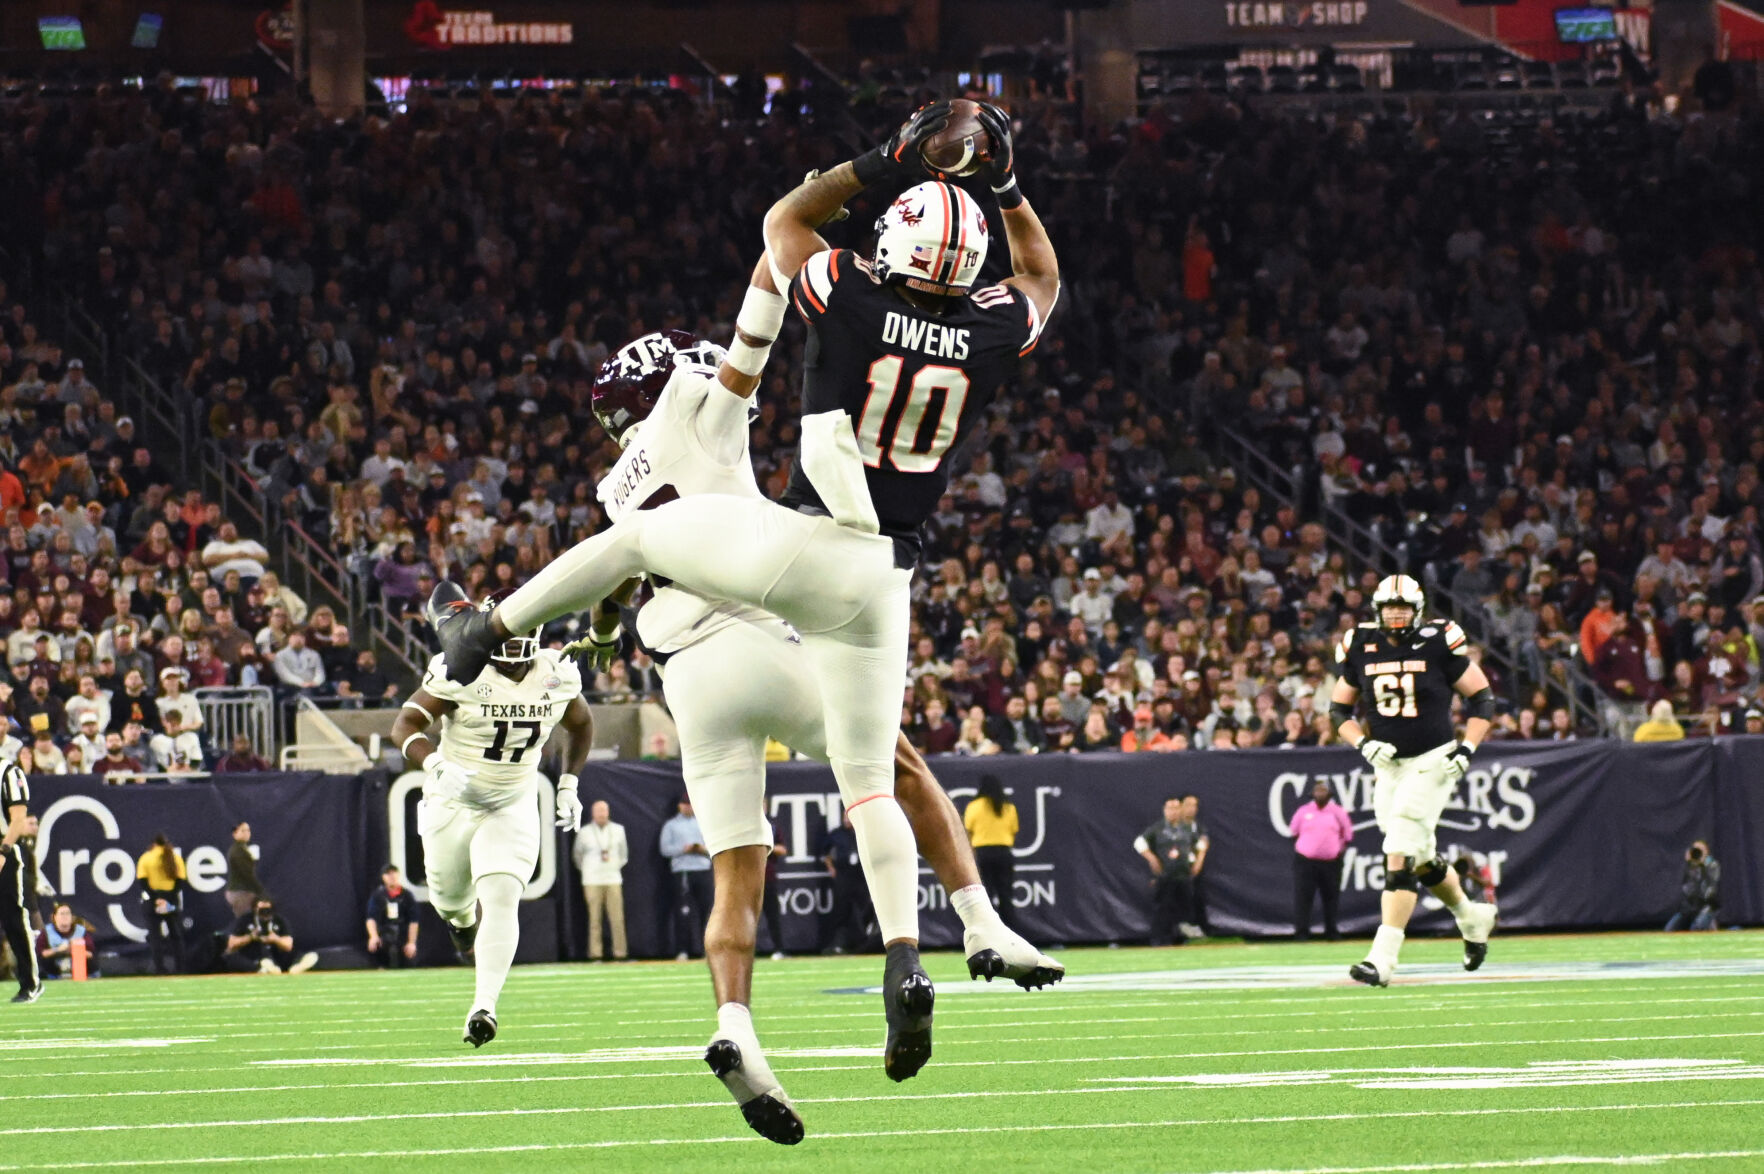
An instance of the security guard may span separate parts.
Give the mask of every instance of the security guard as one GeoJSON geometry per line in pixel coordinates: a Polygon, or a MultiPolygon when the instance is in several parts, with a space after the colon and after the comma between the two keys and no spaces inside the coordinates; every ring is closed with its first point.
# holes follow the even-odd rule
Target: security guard
{"type": "Polygon", "coordinates": [[[183,921],[182,892],[187,880],[185,862],[163,833],[155,836],[153,844],[137,861],[137,878],[141,886],[141,899],[147,916],[149,942],[154,973],[164,973],[166,943],[171,945],[177,968],[170,973],[185,973],[187,968],[183,921]]]}
{"type": "Polygon", "coordinates": [[[27,834],[27,810],[30,794],[27,777],[14,761],[0,768],[0,813],[4,814],[5,830],[0,839],[0,924],[13,954],[20,990],[10,1001],[17,1003],[33,1003],[40,997],[42,986],[37,957],[28,927],[28,911],[35,898],[34,890],[27,888],[27,862],[25,848],[21,841],[27,834]]]}
{"type": "Polygon", "coordinates": [[[1151,945],[1182,944],[1190,937],[1201,935],[1194,925],[1194,880],[1197,862],[1205,837],[1197,822],[1186,816],[1183,798],[1172,798],[1165,801],[1162,819],[1148,827],[1132,844],[1152,870],[1153,911],[1150,939],[1151,945]]]}

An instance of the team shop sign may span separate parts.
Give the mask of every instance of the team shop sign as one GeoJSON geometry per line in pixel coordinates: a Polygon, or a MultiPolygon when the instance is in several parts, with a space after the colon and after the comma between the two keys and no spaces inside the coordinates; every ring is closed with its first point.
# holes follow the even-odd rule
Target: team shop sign
{"type": "Polygon", "coordinates": [[[1278,2],[1274,0],[1231,0],[1223,5],[1226,24],[1231,28],[1262,31],[1287,29],[1300,30],[1324,28],[1353,28],[1363,25],[1368,19],[1371,0],[1309,0],[1305,2],[1278,2]]]}

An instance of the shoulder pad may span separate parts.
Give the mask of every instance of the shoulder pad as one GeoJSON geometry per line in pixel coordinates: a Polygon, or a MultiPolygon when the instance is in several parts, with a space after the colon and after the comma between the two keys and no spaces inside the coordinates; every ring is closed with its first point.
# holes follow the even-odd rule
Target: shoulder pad
{"type": "Polygon", "coordinates": [[[468,687],[452,681],[446,676],[446,663],[443,654],[437,653],[428,661],[420,687],[436,699],[456,702],[464,699],[468,687]]]}
{"type": "Polygon", "coordinates": [[[1346,663],[1351,655],[1353,641],[1355,637],[1355,631],[1349,631],[1343,635],[1336,648],[1335,657],[1337,663],[1346,663]]]}
{"type": "Polygon", "coordinates": [[[1467,636],[1455,621],[1445,620],[1441,626],[1442,630],[1441,634],[1448,652],[1456,653],[1462,651],[1467,645],[1467,636]]]}

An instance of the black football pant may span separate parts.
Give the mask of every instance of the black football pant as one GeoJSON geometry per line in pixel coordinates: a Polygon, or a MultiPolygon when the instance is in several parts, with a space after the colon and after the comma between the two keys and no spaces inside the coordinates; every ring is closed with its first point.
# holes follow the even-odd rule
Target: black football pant
{"type": "Polygon", "coordinates": [[[1153,888],[1154,904],[1150,940],[1150,945],[1180,944],[1186,940],[1179,926],[1193,920],[1194,879],[1187,869],[1177,862],[1156,878],[1153,888]]]}
{"type": "Polygon", "coordinates": [[[867,884],[862,869],[846,866],[833,877],[832,906],[828,917],[822,949],[860,950],[867,939],[871,910],[867,884]]]}
{"type": "Polygon", "coordinates": [[[764,882],[762,900],[762,918],[772,943],[772,952],[781,952],[786,949],[782,928],[782,918],[777,899],[777,882],[775,874],[769,870],[764,882]]]}
{"type": "Polygon", "coordinates": [[[169,912],[163,913],[156,912],[151,905],[146,906],[151,963],[155,974],[168,973],[184,973],[188,972],[183,923],[183,912],[174,902],[169,912]],[[175,970],[166,971],[167,952],[175,963],[175,970]]]}
{"type": "Polygon", "coordinates": [[[4,864],[0,866],[0,926],[13,955],[20,991],[24,993],[34,992],[41,983],[39,964],[30,930],[28,909],[35,896],[24,891],[23,868],[18,857],[20,849],[8,848],[4,864]]]}
{"type": "Polygon", "coordinates": [[[981,882],[1006,927],[1016,931],[1017,922],[1012,903],[1012,894],[1014,887],[1014,850],[1007,846],[983,846],[974,849],[974,855],[981,882]]]}
{"type": "Polygon", "coordinates": [[[672,879],[675,887],[671,926],[675,954],[685,954],[695,957],[702,956],[704,932],[709,913],[714,900],[714,884],[711,869],[672,873],[672,879]]]}
{"type": "Polygon", "coordinates": [[[1330,860],[1316,860],[1294,853],[1294,921],[1295,937],[1300,940],[1309,939],[1312,920],[1311,914],[1315,895],[1320,892],[1322,900],[1325,939],[1333,941],[1339,938],[1337,918],[1340,897],[1342,862],[1340,857],[1330,860]]]}

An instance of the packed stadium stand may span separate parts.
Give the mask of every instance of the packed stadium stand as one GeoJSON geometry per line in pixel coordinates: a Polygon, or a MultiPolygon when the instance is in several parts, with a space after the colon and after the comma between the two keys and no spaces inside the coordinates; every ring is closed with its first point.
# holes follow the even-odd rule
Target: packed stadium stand
{"type": "MultiPolygon", "coordinates": [[[[1760,699],[1760,313],[1757,218],[1764,122],[1726,110],[1675,114],[1656,91],[1613,77],[1589,110],[1502,112],[1450,99],[1338,109],[1261,102],[1247,87],[1182,87],[1117,125],[1084,125],[1053,91],[1017,103],[1019,165],[1065,263],[1063,304],[936,516],[918,596],[902,723],[930,751],[1218,748],[1327,743],[1331,650],[1381,574],[1407,569],[1477,638],[1503,705],[1497,736],[1563,739],[1627,726],[1664,698],[1695,732],[1738,731],[1760,699]]],[[[30,286],[0,294],[0,495],[9,529],[0,625],[8,643],[14,735],[30,742],[38,714],[65,755],[87,674],[131,747],[158,732],[168,665],[202,688],[244,686],[374,705],[428,655],[416,609],[438,576],[461,579],[475,597],[516,582],[605,521],[593,488],[616,454],[586,409],[597,364],[628,337],[672,327],[726,342],[769,199],[896,122],[924,95],[905,85],[866,85],[838,115],[785,100],[742,115],[675,91],[615,87],[573,98],[412,95],[403,110],[337,124],[285,98],[216,104],[165,83],[58,99],[27,91],[0,102],[0,148],[11,205],[25,210],[2,241],[30,286]],[[119,701],[156,696],[131,736],[119,701]]],[[[795,443],[802,334],[794,327],[774,354],[751,439],[763,488],[781,490],[795,443]]],[[[657,693],[654,668],[636,653],[595,682],[606,699],[657,693]]],[[[859,246],[878,209],[859,200],[828,236],[859,246]]]]}

